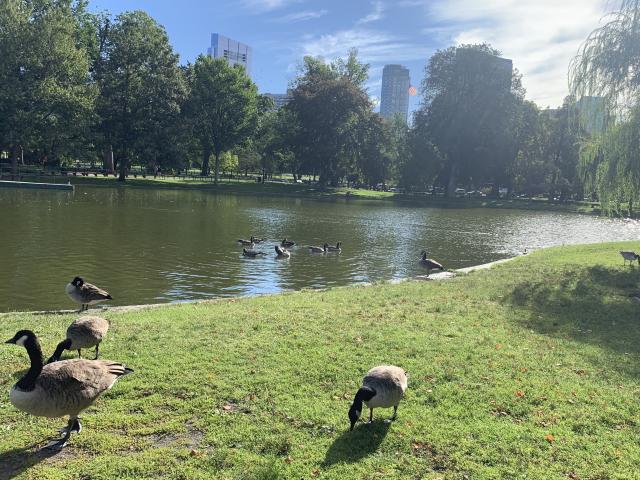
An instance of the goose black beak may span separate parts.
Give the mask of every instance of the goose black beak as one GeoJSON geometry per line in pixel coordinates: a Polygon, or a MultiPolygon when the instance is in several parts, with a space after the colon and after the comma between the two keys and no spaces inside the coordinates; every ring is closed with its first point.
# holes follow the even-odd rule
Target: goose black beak
{"type": "Polygon", "coordinates": [[[8,340],[5,342],[3,343],[8,344],[15,344],[15,339],[11,338],[13,339],[8,340]]]}

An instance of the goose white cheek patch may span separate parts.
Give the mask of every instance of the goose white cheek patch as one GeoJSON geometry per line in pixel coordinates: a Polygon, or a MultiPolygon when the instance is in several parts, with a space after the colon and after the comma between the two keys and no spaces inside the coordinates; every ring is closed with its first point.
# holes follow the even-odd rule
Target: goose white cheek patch
{"type": "Polygon", "coordinates": [[[27,337],[28,336],[24,335],[23,336],[19,338],[16,342],[17,345],[24,346],[25,343],[27,339],[27,337]]]}

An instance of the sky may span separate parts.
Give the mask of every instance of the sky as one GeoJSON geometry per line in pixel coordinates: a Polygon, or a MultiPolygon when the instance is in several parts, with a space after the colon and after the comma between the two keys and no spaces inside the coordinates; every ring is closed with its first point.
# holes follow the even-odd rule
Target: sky
{"type": "MultiPolygon", "coordinates": [[[[522,75],[528,99],[533,100],[542,108],[559,106],[568,92],[567,81],[568,64],[591,31],[600,25],[612,0],[285,0],[91,0],[90,5],[93,11],[107,10],[113,14],[135,10],[144,10],[166,28],[171,42],[183,63],[191,62],[200,54],[206,54],[212,33],[219,33],[251,46],[253,50],[251,75],[262,93],[285,93],[289,83],[295,76],[304,55],[321,56],[327,60],[344,57],[351,48],[358,48],[360,59],[370,64],[369,95],[376,100],[380,95],[382,69],[385,64],[398,63],[410,68],[412,86],[419,87],[424,77],[424,68],[429,58],[436,50],[459,44],[488,42],[510,60],[522,75]]],[[[411,111],[418,106],[420,98],[411,97],[411,111]]]]}

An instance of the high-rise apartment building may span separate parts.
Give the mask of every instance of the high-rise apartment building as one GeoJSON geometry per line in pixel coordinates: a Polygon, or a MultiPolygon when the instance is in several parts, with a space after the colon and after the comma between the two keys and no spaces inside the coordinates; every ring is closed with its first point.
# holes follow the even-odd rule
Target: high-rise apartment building
{"type": "Polygon", "coordinates": [[[211,36],[211,47],[208,48],[208,55],[214,58],[224,58],[228,61],[230,65],[240,65],[244,67],[248,75],[250,75],[251,62],[252,58],[252,50],[249,46],[214,32],[211,36]]]}
{"type": "Polygon", "coordinates": [[[279,94],[265,93],[264,95],[270,98],[274,101],[274,109],[279,109],[286,105],[291,99],[291,95],[290,93],[284,94],[279,94]]]}
{"type": "Polygon", "coordinates": [[[409,103],[410,73],[409,69],[401,65],[385,65],[383,69],[381,97],[380,114],[386,118],[390,118],[399,113],[403,119],[407,122],[409,103]]]}

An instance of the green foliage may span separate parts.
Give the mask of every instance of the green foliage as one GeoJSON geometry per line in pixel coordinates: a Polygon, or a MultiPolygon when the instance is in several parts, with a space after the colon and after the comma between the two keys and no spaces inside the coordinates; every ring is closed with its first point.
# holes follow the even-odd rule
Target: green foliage
{"type": "Polygon", "coordinates": [[[232,150],[248,140],[255,130],[258,117],[258,101],[257,88],[241,66],[232,67],[223,59],[215,59],[200,55],[191,69],[189,76],[191,93],[186,108],[192,131],[200,143],[203,156],[202,173],[207,174],[209,169],[208,160],[210,154],[215,155],[215,182],[218,182],[220,166],[220,156],[223,152],[232,150]]]}
{"type": "Polygon", "coordinates": [[[105,146],[112,145],[120,173],[120,180],[125,180],[128,164],[134,160],[145,160],[154,166],[176,155],[176,126],[179,122],[180,105],[185,95],[185,86],[178,64],[178,56],[174,53],[164,29],[143,11],[120,14],[113,22],[108,22],[100,59],[96,73],[96,81],[100,89],[97,105],[97,111],[100,117],[100,130],[105,146]]]}
{"type": "Polygon", "coordinates": [[[625,211],[631,216],[634,206],[640,199],[640,162],[638,153],[640,149],[640,49],[640,0],[622,0],[618,10],[611,13],[607,23],[590,34],[572,63],[570,71],[570,83],[572,91],[577,97],[592,96],[602,97],[605,106],[603,116],[604,130],[593,136],[588,136],[583,139],[580,158],[580,173],[586,185],[598,194],[605,210],[614,214],[621,214],[625,211]]]}

